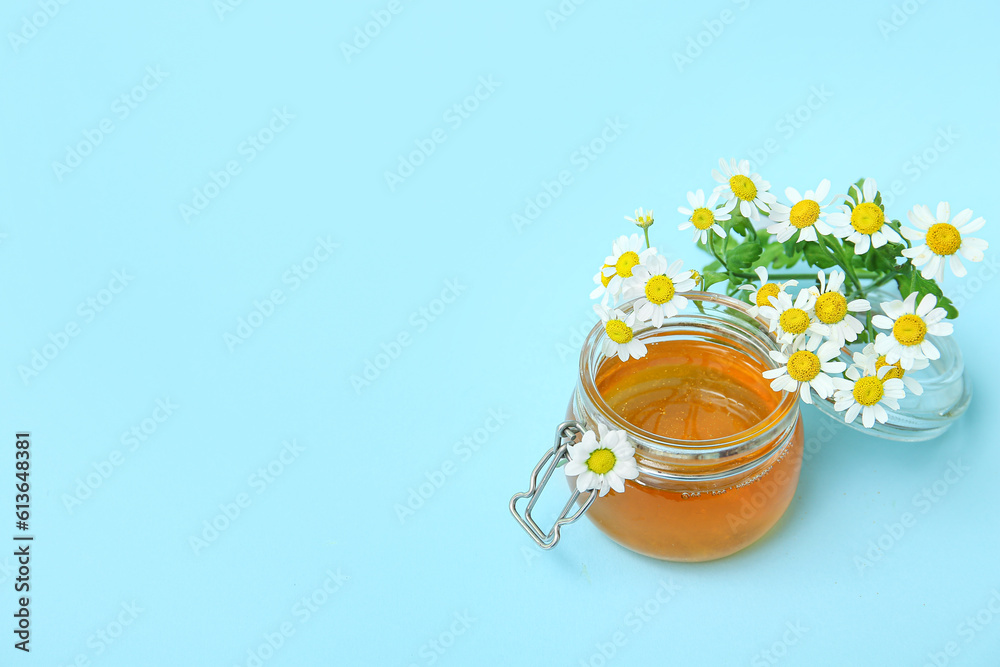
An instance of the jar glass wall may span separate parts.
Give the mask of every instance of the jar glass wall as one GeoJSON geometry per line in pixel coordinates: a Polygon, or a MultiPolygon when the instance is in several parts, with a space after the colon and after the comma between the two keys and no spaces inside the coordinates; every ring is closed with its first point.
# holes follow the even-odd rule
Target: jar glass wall
{"type": "MultiPolygon", "coordinates": [[[[610,493],[595,500],[585,515],[613,540],[634,551],[657,558],[681,561],[705,561],[732,554],[759,539],[779,520],[794,496],[802,461],[803,433],[797,393],[773,392],[761,373],[776,366],[767,353],[779,348],[762,323],[749,315],[745,303],[714,293],[693,292],[686,295],[691,302],[681,314],[667,320],[660,329],[638,327],[635,334],[647,347],[647,357],[625,361],[603,356],[604,328],[598,324],[586,340],[581,356],[579,380],[567,416],[596,431],[599,424],[626,431],[636,450],[639,477],[626,482],[625,493],[610,493]]],[[[620,307],[628,314],[632,303],[620,307]]]]}

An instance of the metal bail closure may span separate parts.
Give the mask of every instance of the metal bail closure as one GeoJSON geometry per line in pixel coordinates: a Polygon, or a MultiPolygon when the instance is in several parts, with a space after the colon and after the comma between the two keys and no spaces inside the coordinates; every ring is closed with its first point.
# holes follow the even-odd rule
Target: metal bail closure
{"type": "Polygon", "coordinates": [[[584,514],[598,496],[598,489],[590,490],[589,495],[583,505],[573,515],[567,516],[581,495],[580,491],[575,490],[551,529],[545,534],[530,515],[541,491],[549,481],[553,473],[564,459],[569,460],[568,448],[574,444],[576,436],[585,432],[583,425],[575,421],[566,421],[557,428],[554,445],[542,458],[531,473],[529,491],[516,494],[512,497],[509,504],[510,510],[518,522],[537,544],[544,549],[551,549],[559,540],[561,526],[575,522],[584,514]],[[519,514],[516,507],[517,501],[523,498],[530,498],[523,515],[519,514]],[[540,471],[551,458],[551,461],[540,483],[537,479],[540,471]]]}

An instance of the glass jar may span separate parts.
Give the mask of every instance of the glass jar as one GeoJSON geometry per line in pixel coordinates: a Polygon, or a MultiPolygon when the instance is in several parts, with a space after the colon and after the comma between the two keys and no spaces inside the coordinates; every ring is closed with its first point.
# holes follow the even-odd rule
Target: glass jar
{"type": "MultiPolygon", "coordinates": [[[[523,527],[546,549],[559,540],[559,528],[585,514],[599,529],[624,547],[655,558],[678,561],[704,561],[725,557],[757,541],[779,520],[794,496],[802,461],[803,431],[797,393],[772,391],[761,373],[776,366],[767,353],[779,347],[762,322],[748,315],[746,303],[716,293],[690,292],[688,307],[657,330],[650,325],[635,328],[635,335],[648,347],[645,358],[624,362],[604,356],[605,328],[598,324],[583,343],[577,387],[567,412],[569,422],[560,426],[555,445],[534,469],[530,492],[512,497],[511,509],[523,527]],[[625,430],[634,448],[639,477],[626,481],[624,494],[611,491],[605,496],[574,494],[553,529],[545,536],[529,515],[538,493],[567,454],[564,450],[587,430],[596,430],[602,424],[612,430],[625,430]],[[517,500],[532,496],[524,520],[515,508],[517,500]],[[540,484],[536,480],[547,459],[553,461],[540,484]],[[580,507],[573,516],[567,516],[574,500],[580,507]]],[[[632,303],[620,307],[627,315],[632,303]]],[[[567,478],[572,490],[576,478],[567,478]]]]}

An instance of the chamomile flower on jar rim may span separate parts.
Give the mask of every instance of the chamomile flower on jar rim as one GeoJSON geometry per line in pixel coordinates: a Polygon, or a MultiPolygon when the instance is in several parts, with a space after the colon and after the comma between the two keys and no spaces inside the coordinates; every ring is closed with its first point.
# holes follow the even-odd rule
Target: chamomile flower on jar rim
{"type": "Polygon", "coordinates": [[[766,267],[760,266],[754,270],[760,280],[760,286],[755,288],[752,284],[741,285],[738,289],[751,292],[749,299],[752,306],[747,310],[752,317],[759,317],[761,308],[766,307],[772,307],[769,298],[785,291],[788,286],[795,286],[798,284],[797,280],[788,280],[782,283],[769,282],[769,274],[766,267]]]}
{"type": "Polygon", "coordinates": [[[967,273],[959,255],[972,262],[983,261],[983,251],[988,248],[988,241],[968,236],[982,228],[985,223],[983,216],[972,220],[972,209],[963,209],[950,221],[950,207],[948,202],[939,202],[935,217],[926,205],[917,205],[907,214],[910,221],[917,229],[901,228],[902,235],[911,241],[923,243],[903,250],[901,254],[909,259],[925,279],[934,279],[939,283],[943,282],[945,264],[949,265],[955,277],[964,277],[967,273]]]}
{"type": "Polygon", "coordinates": [[[654,221],[653,216],[653,211],[644,212],[643,208],[641,207],[634,212],[635,217],[631,218],[625,215],[625,219],[633,223],[642,229],[646,229],[652,225],[654,221]]]}
{"type": "Polygon", "coordinates": [[[610,489],[620,493],[625,491],[624,482],[638,477],[638,468],[634,457],[635,449],[628,441],[626,432],[622,430],[610,431],[604,424],[599,424],[600,437],[592,430],[585,431],[579,443],[570,446],[568,450],[569,460],[565,467],[566,477],[576,477],[576,488],[580,493],[595,489],[599,490],[599,496],[605,496],[610,489]]]}
{"type": "MultiPolygon", "coordinates": [[[[885,379],[901,379],[907,392],[920,396],[923,392],[922,385],[902,368],[900,361],[890,364],[886,361],[885,355],[880,355],[876,352],[874,343],[868,343],[861,352],[855,352],[853,356],[854,364],[858,366],[865,375],[876,375],[884,366],[889,368],[885,375],[885,379]]],[[[915,359],[910,372],[921,370],[927,367],[930,362],[926,359],[915,359]]]]}
{"type": "Polygon", "coordinates": [[[610,267],[608,265],[604,265],[593,278],[594,283],[598,286],[589,294],[591,299],[601,298],[601,303],[607,307],[611,295],[608,290],[608,288],[612,277],[604,275],[604,270],[610,267]]]}
{"type": "Polygon", "coordinates": [[[879,333],[875,342],[875,351],[881,355],[885,355],[885,360],[889,365],[899,362],[903,370],[913,370],[916,359],[928,359],[932,360],[940,358],[940,351],[926,336],[947,336],[953,332],[953,324],[943,321],[947,313],[942,307],[936,307],[937,299],[935,295],[929,293],[924,296],[918,306],[916,302],[917,292],[912,292],[902,301],[897,300],[881,304],[884,315],[875,315],[871,321],[877,328],[889,330],[889,333],[879,333]]]}
{"type": "Polygon", "coordinates": [[[890,242],[897,243],[902,242],[902,238],[887,222],[883,208],[874,201],[878,193],[875,179],[869,178],[864,180],[860,192],[856,185],[851,186],[852,195],[846,197],[847,203],[841,205],[839,211],[830,213],[827,217],[827,222],[832,228],[833,234],[840,238],[844,238],[854,244],[855,254],[859,255],[868,252],[871,247],[879,248],[890,242]]]}
{"type": "Polygon", "coordinates": [[[606,288],[611,297],[616,298],[622,294],[625,280],[632,277],[632,270],[650,255],[655,255],[657,251],[653,248],[642,250],[643,242],[639,234],[634,234],[630,237],[622,235],[613,244],[613,254],[605,258],[605,265],[601,271],[602,275],[610,279],[606,288]]]}
{"type": "Polygon", "coordinates": [[[696,284],[691,271],[681,271],[684,262],[679,259],[668,266],[666,258],[660,255],[652,255],[633,270],[633,277],[626,282],[624,294],[627,299],[639,297],[633,307],[633,311],[640,322],[650,322],[659,329],[665,319],[673,317],[688,305],[688,299],[679,293],[692,290],[696,284]]]}
{"type": "Polygon", "coordinates": [[[600,304],[595,304],[594,309],[601,319],[605,329],[606,337],[602,344],[602,350],[605,356],[611,358],[616,356],[623,362],[631,358],[643,358],[647,353],[646,347],[635,335],[636,315],[634,311],[626,315],[619,309],[611,310],[600,304]]]}
{"type": "Polygon", "coordinates": [[[775,296],[767,297],[771,305],[760,308],[760,314],[769,321],[769,331],[776,334],[778,341],[783,344],[792,344],[801,337],[807,334],[813,334],[814,338],[830,335],[830,328],[816,319],[812,311],[813,307],[813,294],[805,289],[800,289],[793,303],[791,296],[786,292],[780,292],[775,296]]]}
{"type": "Polygon", "coordinates": [[[769,192],[770,183],[762,179],[759,174],[750,172],[749,160],[736,161],[733,157],[727,162],[724,158],[720,158],[719,163],[722,172],[712,169],[712,176],[719,184],[714,191],[720,193],[725,199],[727,204],[738,204],[740,212],[743,216],[755,222],[760,222],[760,212],[769,213],[777,200],[775,196],[769,192]]]}
{"type": "Polygon", "coordinates": [[[832,228],[826,223],[827,211],[830,201],[826,201],[830,191],[830,181],[823,178],[815,191],[807,190],[803,196],[795,189],[791,187],[786,188],[785,194],[791,205],[790,207],[777,201],[771,208],[769,218],[772,224],[766,228],[768,233],[776,235],[778,241],[783,243],[798,233],[798,241],[818,241],[817,233],[827,235],[832,233],[832,228]]]}
{"type": "Polygon", "coordinates": [[[682,231],[694,227],[695,231],[693,241],[707,243],[709,231],[713,232],[723,239],[727,236],[725,231],[719,222],[731,219],[730,211],[736,206],[736,199],[729,200],[720,208],[716,209],[716,205],[722,194],[717,191],[713,192],[706,202],[705,193],[701,188],[696,191],[687,193],[687,201],[691,208],[678,207],[678,212],[687,217],[687,221],[681,223],[677,228],[682,231]]]}
{"type": "Polygon", "coordinates": [[[839,355],[839,347],[830,340],[820,345],[821,337],[811,337],[807,342],[794,345],[788,353],[776,351],[768,352],[772,359],[780,366],[762,373],[764,378],[772,380],[770,385],[773,391],[798,392],[804,402],[812,403],[811,392],[815,391],[818,396],[824,399],[833,393],[834,389],[833,379],[827,373],[842,373],[847,366],[845,362],[832,360],[839,355]]]}
{"type": "Polygon", "coordinates": [[[888,377],[890,367],[884,366],[878,370],[876,374],[862,374],[855,365],[846,371],[847,378],[834,378],[834,409],[839,412],[846,410],[845,419],[846,423],[853,423],[860,412],[862,419],[862,423],[865,428],[873,428],[876,422],[884,423],[889,419],[885,406],[895,410],[899,409],[898,400],[905,397],[904,383],[901,379],[888,377]]]}
{"type": "Polygon", "coordinates": [[[815,298],[813,302],[812,312],[820,322],[828,326],[830,330],[829,338],[840,346],[847,342],[854,342],[865,327],[852,313],[861,313],[871,310],[870,302],[864,299],[856,299],[848,302],[841,289],[846,276],[843,272],[832,270],[828,282],[824,272],[820,270],[817,275],[820,284],[818,288],[814,287],[810,288],[815,298]]]}

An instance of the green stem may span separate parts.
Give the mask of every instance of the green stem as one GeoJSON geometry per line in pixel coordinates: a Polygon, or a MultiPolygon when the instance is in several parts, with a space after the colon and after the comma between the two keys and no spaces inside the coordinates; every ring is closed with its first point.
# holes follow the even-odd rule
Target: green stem
{"type": "Polygon", "coordinates": [[[651,247],[648,232],[649,227],[647,226],[643,228],[647,250],[651,247]]]}
{"type": "Polygon", "coordinates": [[[846,274],[851,280],[858,295],[865,296],[865,291],[855,270],[851,264],[850,257],[846,255],[846,248],[834,237],[828,238],[822,234],[817,237],[822,241],[821,246],[828,250],[832,251],[832,257],[844,270],[846,274]]]}
{"type": "Polygon", "coordinates": [[[729,274],[729,271],[725,261],[719,254],[715,247],[715,242],[717,235],[711,232],[708,235],[708,246],[712,254],[721,265],[725,272],[729,274]]]}

